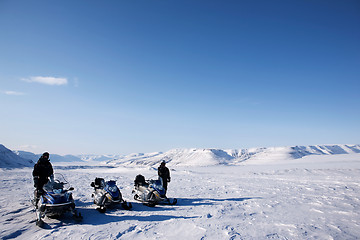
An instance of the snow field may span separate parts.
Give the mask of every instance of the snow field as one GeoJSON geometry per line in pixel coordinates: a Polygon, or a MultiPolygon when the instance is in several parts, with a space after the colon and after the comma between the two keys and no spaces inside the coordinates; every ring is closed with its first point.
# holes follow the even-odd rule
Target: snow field
{"type": "Polygon", "coordinates": [[[272,165],[213,166],[203,167],[170,167],[172,180],[169,184],[168,196],[178,198],[178,204],[174,206],[158,206],[151,208],[134,201],[131,193],[135,176],[140,173],[147,178],[156,177],[156,170],[152,168],[103,168],[77,169],[55,168],[55,172],[62,173],[75,189],[73,193],[78,209],[84,217],[83,222],[77,225],[68,214],[60,220],[45,218],[47,226],[44,230],[35,226],[35,215],[30,204],[28,192],[33,190],[31,173],[31,169],[0,170],[0,189],[4,194],[0,195],[0,239],[176,239],[359,239],[360,232],[360,156],[342,156],[332,157],[316,157],[317,163],[311,164],[312,158],[272,165]],[[108,180],[112,179],[116,180],[125,200],[132,202],[133,208],[130,212],[122,209],[110,209],[104,214],[97,212],[92,202],[90,184],[97,177],[102,177],[108,180]]]}

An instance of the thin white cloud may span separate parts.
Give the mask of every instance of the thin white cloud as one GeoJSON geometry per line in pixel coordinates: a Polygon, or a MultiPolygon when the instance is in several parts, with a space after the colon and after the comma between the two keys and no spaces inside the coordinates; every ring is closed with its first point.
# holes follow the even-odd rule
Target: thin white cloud
{"type": "Polygon", "coordinates": [[[74,87],[79,87],[79,79],[78,78],[74,78],[74,87]]]}
{"type": "Polygon", "coordinates": [[[7,95],[19,96],[24,95],[24,93],[15,91],[5,91],[4,93],[7,95]]]}
{"type": "Polygon", "coordinates": [[[21,80],[32,83],[34,82],[43,84],[52,85],[65,85],[69,82],[68,81],[66,78],[48,77],[38,76],[34,76],[36,77],[25,78],[21,79],[21,80]]]}
{"type": "Polygon", "coordinates": [[[27,151],[38,151],[39,147],[37,145],[33,145],[28,144],[24,145],[23,145],[19,147],[18,146],[18,150],[27,151]]]}

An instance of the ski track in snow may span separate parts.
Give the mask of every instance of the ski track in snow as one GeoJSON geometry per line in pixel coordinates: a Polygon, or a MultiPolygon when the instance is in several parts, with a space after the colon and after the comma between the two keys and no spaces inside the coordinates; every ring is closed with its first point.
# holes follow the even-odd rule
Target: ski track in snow
{"type": "Polygon", "coordinates": [[[6,170],[0,169],[0,189],[3,194],[0,197],[0,239],[359,239],[360,232],[360,156],[342,161],[345,156],[337,156],[338,161],[332,160],[330,164],[322,158],[323,163],[295,165],[290,164],[262,166],[224,166],[171,168],[172,180],[169,185],[168,196],[178,198],[178,204],[174,206],[158,206],[151,208],[133,200],[131,192],[133,188],[133,180],[137,174],[143,174],[146,178],[155,177],[157,172],[151,168],[71,169],[55,168],[55,172],[61,173],[75,189],[73,193],[78,211],[85,217],[81,223],[76,223],[68,213],[60,220],[45,218],[45,229],[35,226],[35,214],[28,195],[33,192],[33,186],[30,168],[6,170]],[[116,180],[125,200],[132,202],[133,208],[130,212],[122,209],[110,209],[104,214],[97,212],[92,202],[90,184],[96,177],[102,177],[106,180],[116,180]]]}

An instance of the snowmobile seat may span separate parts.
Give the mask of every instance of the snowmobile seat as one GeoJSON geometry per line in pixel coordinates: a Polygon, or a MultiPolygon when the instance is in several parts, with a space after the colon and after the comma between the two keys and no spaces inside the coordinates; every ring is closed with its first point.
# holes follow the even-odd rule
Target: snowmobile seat
{"type": "Polygon", "coordinates": [[[135,186],[142,186],[146,185],[145,177],[144,176],[139,174],[140,175],[137,175],[134,181],[135,186]]]}
{"type": "MultiPolygon", "coordinates": [[[[51,190],[56,189],[62,189],[64,188],[64,184],[60,182],[49,182],[48,185],[49,183],[49,187],[51,190]]],[[[47,186],[46,184],[45,186],[47,186]]]]}
{"type": "Polygon", "coordinates": [[[105,186],[105,182],[103,178],[95,178],[94,185],[93,187],[96,188],[103,188],[105,186]]]}

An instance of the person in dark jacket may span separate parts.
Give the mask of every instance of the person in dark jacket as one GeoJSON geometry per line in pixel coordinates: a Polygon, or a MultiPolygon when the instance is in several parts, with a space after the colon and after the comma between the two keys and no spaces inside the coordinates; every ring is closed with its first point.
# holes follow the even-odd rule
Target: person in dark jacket
{"type": "Polygon", "coordinates": [[[42,195],[44,191],[43,186],[49,181],[49,177],[53,177],[53,170],[51,162],[50,164],[49,153],[45,151],[34,166],[33,173],[32,173],[34,181],[34,186],[36,189],[35,194],[36,202],[36,204],[41,194],[42,195]]]}
{"type": "Polygon", "coordinates": [[[166,162],[164,161],[163,160],[158,168],[158,175],[161,179],[162,177],[163,186],[165,190],[165,195],[167,191],[167,185],[169,181],[170,183],[171,178],[170,177],[170,173],[169,169],[165,166],[166,162]]]}

